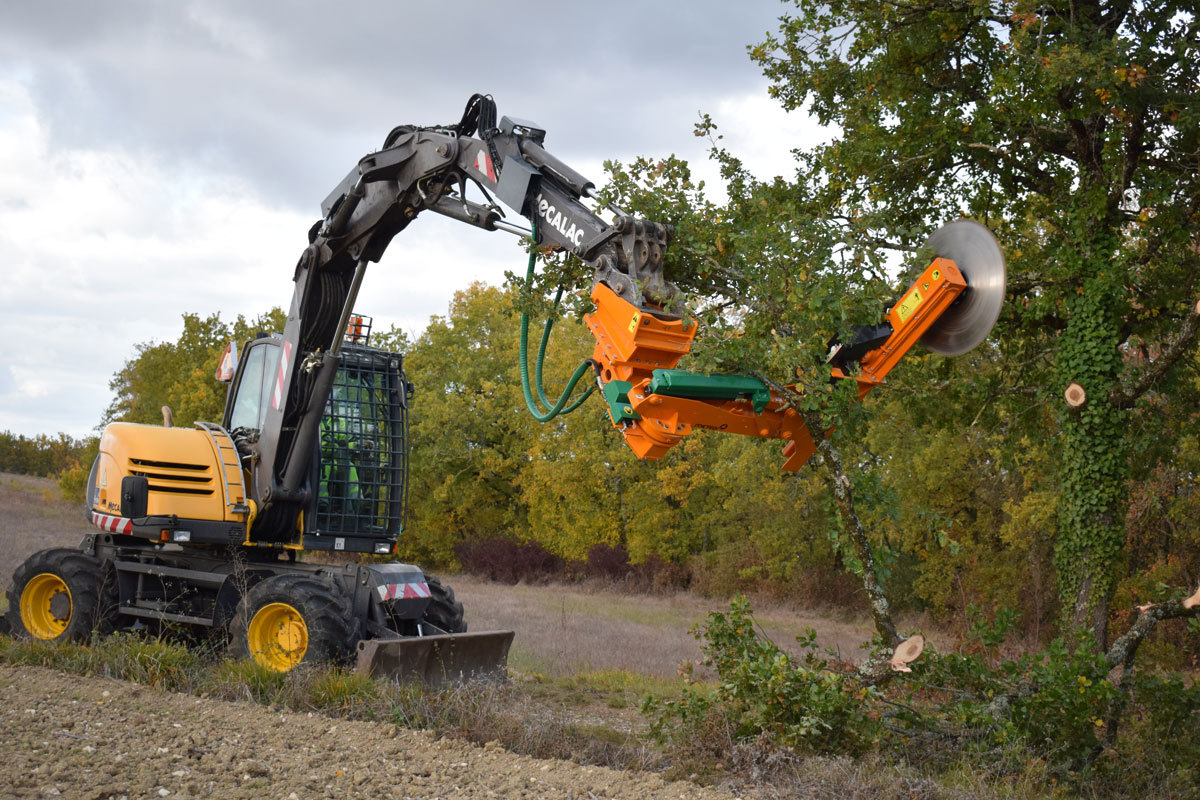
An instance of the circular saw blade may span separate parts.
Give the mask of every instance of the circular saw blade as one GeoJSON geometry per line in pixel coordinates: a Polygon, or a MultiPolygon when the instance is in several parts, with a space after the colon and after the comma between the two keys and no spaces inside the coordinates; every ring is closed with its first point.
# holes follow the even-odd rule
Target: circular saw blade
{"type": "Polygon", "coordinates": [[[966,280],[967,287],[952,306],[927,330],[920,340],[930,351],[947,356],[957,356],[972,350],[985,339],[997,321],[1004,300],[1006,287],[1006,266],[1002,251],[989,230],[978,222],[962,219],[944,225],[929,238],[927,244],[937,256],[953,260],[966,280]]]}

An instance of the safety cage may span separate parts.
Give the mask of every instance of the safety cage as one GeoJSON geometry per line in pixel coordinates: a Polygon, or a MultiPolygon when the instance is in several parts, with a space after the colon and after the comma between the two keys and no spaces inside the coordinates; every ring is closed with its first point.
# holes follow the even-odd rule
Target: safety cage
{"type": "Polygon", "coordinates": [[[314,503],[309,512],[304,542],[306,549],[378,553],[391,553],[396,539],[403,527],[406,506],[408,437],[407,406],[413,389],[404,376],[401,355],[356,344],[346,344],[339,355],[341,360],[320,425],[316,458],[314,503]]]}

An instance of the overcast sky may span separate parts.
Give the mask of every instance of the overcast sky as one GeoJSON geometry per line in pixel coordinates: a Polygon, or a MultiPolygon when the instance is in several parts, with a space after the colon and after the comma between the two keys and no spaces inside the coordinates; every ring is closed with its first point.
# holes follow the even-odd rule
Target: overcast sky
{"type": "MultiPolygon", "coordinates": [[[[810,145],[820,131],[800,114],[785,115],[766,95],[766,82],[746,54],[746,45],[760,41],[788,8],[773,0],[693,0],[591,3],[243,2],[0,2],[0,431],[90,434],[111,398],[107,382],[142,342],[176,339],[184,312],[253,315],[290,301],[292,270],[325,195],[394,125],[453,123],[474,91],[493,94],[501,114],[534,120],[547,129],[547,148],[599,183],[604,159],[675,153],[692,161],[697,172],[716,181],[692,128],[701,111],[713,115],[730,145],[760,177],[791,173],[790,149],[810,145]]],[[[382,262],[370,268],[357,306],[384,328],[395,323],[416,334],[433,314],[444,314],[453,293],[478,279],[498,284],[524,261],[517,240],[426,214],[396,239],[382,262]]]]}

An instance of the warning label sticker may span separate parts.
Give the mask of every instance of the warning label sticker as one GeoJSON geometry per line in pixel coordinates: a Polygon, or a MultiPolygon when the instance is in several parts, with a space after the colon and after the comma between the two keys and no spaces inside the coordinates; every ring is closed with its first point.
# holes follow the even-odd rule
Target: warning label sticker
{"type": "Polygon", "coordinates": [[[901,323],[907,322],[922,302],[924,298],[919,288],[915,288],[896,305],[895,310],[901,323]]]}

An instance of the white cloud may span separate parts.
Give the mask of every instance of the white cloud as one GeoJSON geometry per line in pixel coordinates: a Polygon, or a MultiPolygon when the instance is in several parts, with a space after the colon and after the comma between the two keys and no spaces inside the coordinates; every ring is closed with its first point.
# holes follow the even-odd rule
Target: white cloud
{"type": "Polygon", "coordinates": [[[0,252],[4,252],[4,279],[0,283],[0,341],[20,344],[8,347],[15,389],[0,398],[0,426],[20,426],[25,433],[64,430],[77,435],[92,429],[109,400],[108,381],[140,341],[172,339],[180,332],[180,315],[187,311],[253,314],[285,302],[293,264],[303,245],[310,217],[265,205],[228,176],[209,176],[117,150],[50,150],[46,134],[19,83],[0,82],[0,170],[6,175],[0,191],[0,252]],[[46,403],[66,392],[72,397],[69,403],[46,403]]]}
{"type": "MultiPolygon", "coordinates": [[[[175,339],[185,312],[253,315],[290,301],[292,271],[325,194],[397,121],[451,122],[473,89],[493,91],[504,114],[532,118],[548,127],[547,147],[594,180],[602,180],[601,161],[676,152],[716,188],[717,170],[705,160],[706,143],[691,134],[700,111],[715,117],[728,145],[759,178],[792,173],[791,148],[810,145],[821,134],[800,114],[786,114],[765,97],[765,82],[744,54],[744,44],[773,24],[779,6],[769,0],[742,6],[673,4],[638,10],[642,24],[632,39],[599,29],[583,32],[594,11],[544,4],[555,30],[581,30],[577,63],[552,46],[554,68],[540,75],[532,67],[550,28],[523,40],[525,28],[507,17],[493,19],[492,36],[447,49],[443,13],[399,11],[384,3],[331,20],[325,6],[304,6],[286,20],[236,3],[150,4],[100,13],[81,3],[71,27],[33,3],[16,12],[0,35],[0,337],[7,361],[0,368],[0,430],[89,433],[112,398],[107,383],[140,342],[175,339]],[[360,24],[377,16],[407,26],[404,37],[360,24]],[[372,46],[353,46],[365,32],[372,46]]],[[[398,236],[384,260],[370,268],[357,305],[383,328],[395,324],[415,334],[471,281],[502,282],[505,271],[522,271],[524,254],[511,235],[484,232],[427,214],[398,236]]],[[[603,14],[632,13],[623,5],[603,14]]]]}

